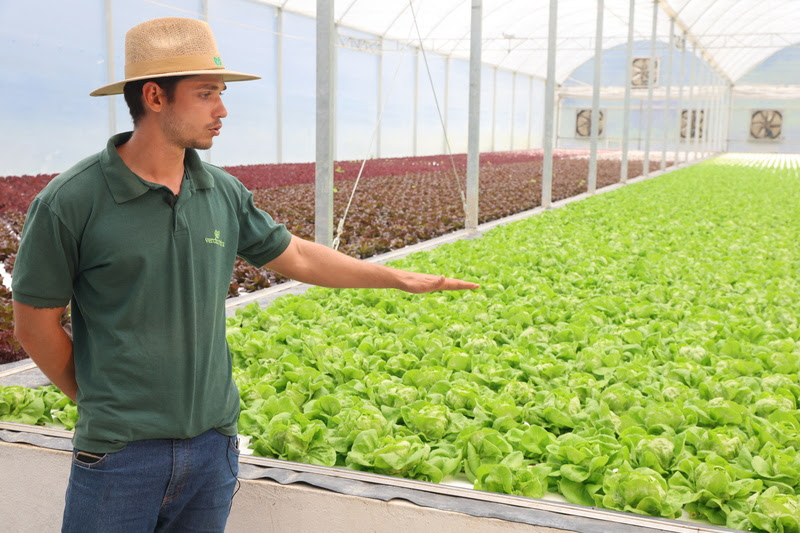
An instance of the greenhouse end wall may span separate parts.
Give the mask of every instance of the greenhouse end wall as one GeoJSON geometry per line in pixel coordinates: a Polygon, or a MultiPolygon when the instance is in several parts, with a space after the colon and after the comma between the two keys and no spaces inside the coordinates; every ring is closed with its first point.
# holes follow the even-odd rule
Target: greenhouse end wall
{"type": "Polygon", "coordinates": [[[800,123],[797,119],[800,114],[800,100],[772,99],[735,99],[731,115],[729,134],[728,151],[735,152],[782,153],[800,153],[800,123]],[[762,110],[779,111],[781,118],[780,133],[774,138],[756,139],[751,133],[751,122],[753,118],[753,114],[762,110]]]}

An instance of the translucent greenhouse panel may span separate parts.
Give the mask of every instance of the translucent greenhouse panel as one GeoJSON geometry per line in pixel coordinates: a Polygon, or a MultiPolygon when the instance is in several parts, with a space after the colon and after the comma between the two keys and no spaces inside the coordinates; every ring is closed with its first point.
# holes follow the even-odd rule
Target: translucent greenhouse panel
{"type": "Polygon", "coordinates": [[[408,48],[401,49],[397,43],[392,41],[384,41],[384,47],[382,77],[382,95],[383,115],[381,129],[381,157],[401,157],[410,155],[413,151],[413,122],[410,118],[414,112],[414,92],[413,85],[414,81],[415,51],[408,48]]]}
{"type": "Polygon", "coordinates": [[[261,76],[260,80],[229,83],[223,99],[229,115],[223,121],[222,134],[215,140],[210,156],[213,164],[232,165],[273,163],[277,157],[276,132],[276,74],[277,70],[276,51],[276,12],[273,8],[244,0],[209,1],[209,19],[226,67],[234,70],[261,76]]]}
{"type": "Polygon", "coordinates": [[[494,87],[493,68],[483,65],[481,69],[480,113],[480,152],[489,152],[493,150],[493,123],[494,119],[493,108],[494,87]]]}
{"type": "Polygon", "coordinates": [[[736,85],[800,85],[800,71],[797,67],[800,62],[800,48],[796,47],[789,47],[777,52],[737,81],[736,85]]]}
{"type": "Polygon", "coordinates": [[[417,156],[443,154],[443,137],[444,133],[439,111],[444,112],[446,98],[445,89],[445,74],[446,62],[443,56],[430,52],[426,52],[424,58],[421,52],[419,56],[417,125],[417,156]],[[427,69],[425,59],[427,57],[427,69]]]}
{"type": "Polygon", "coordinates": [[[283,160],[289,162],[310,162],[315,160],[315,143],[309,141],[315,139],[315,131],[316,109],[315,105],[316,55],[316,24],[314,19],[286,12],[283,16],[283,126],[283,160]]]}
{"type": "MultiPolygon", "coordinates": [[[[124,79],[125,55],[125,37],[128,30],[138,24],[154,18],[165,17],[183,17],[202,18],[201,3],[197,0],[170,0],[169,5],[146,2],[112,2],[112,16],[114,63],[114,80],[104,81],[101,85],[124,79]]],[[[115,102],[116,132],[131,131],[133,127],[128,108],[122,95],[98,98],[98,99],[113,98],[115,102]]],[[[105,18],[93,25],[87,24],[83,27],[94,28],[97,35],[103,37],[105,25],[105,18]]],[[[107,55],[104,41],[99,51],[103,58],[107,55]]],[[[217,35],[217,40],[224,55],[224,50],[221,40],[217,35]]],[[[101,3],[97,3],[99,11],[101,3]]],[[[101,9],[100,17],[104,16],[101,9]]],[[[229,60],[223,55],[224,61],[229,60]]]]}
{"type": "Polygon", "coordinates": [[[523,150],[529,148],[530,138],[530,134],[529,121],[531,117],[531,77],[523,75],[515,75],[513,81],[513,112],[512,137],[511,150],[523,150]]]}
{"type": "Polygon", "coordinates": [[[513,97],[513,91],[512,74],[505,70],[497,69],[496,76],[495,116],[494,133],[494,151],[506,151],[511,150],[511,146],[513,121],[512,109],[513,97]]]}
{"type": "MultiPolygon", "coordinates": [[[[376,140],[373,139],[379,113],[378,104],[378,68],[379,58],[378,51],[369,52],[347,47],[337,47],[336,106],[336,158],[343,160],[360,160],[366,157],[374,157],[377,152],[376,140]]],[[[349,38],[375,40],[376,36],[339,28],[339,35],[349,38]]]]}
{"type": "Polygon", "coordinates": [[[447,116],[447,133],[452,153],[466,153],[468,148],[468,126],[469,74],[469,62],[451,58],[449,74],[449,92],[447,116]]]}
{"type": "Polygon", "coordinates": [[[531,104],[532,115],[530,125],[529,123],[531,142],[531,148],[543,148],[544,119],[546,111],[545,108],[545,79],[534,78],[532,83],[531,104]]]}
{"type": "Polygon", "coordinates": [[[104,16],[101,2],[74,4],[52,0],[33,3],[23,2],[0,2],[0,40],[5,48],[3,63],[5,70],[0,90],[5,105],[0,120],[5,133],[0,148],[3,175],[50,173],[62,172],[79,160],[102,149],[108,136],[108,103],[106,99],[89,97],[89,92],[103,85],[106,79],[104,16]],[[64,20],[79,18],[81,25],[65,25],[64,20]]]}

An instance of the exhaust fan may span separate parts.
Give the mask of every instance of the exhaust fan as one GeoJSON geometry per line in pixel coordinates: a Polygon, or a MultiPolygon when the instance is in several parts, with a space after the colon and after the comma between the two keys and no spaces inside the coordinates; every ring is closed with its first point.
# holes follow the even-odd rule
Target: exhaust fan
{"type": "MultiPolygon", "coordinates": [[[[591,121],[592,109],[582,109],[577,111],[576,120],[576,133],[577,137],[591,137],[591,121]]],[[[604,125],[604,115],[603,111],[599,111],[598,136],[602,136],[604,125]]]]}
{"type": "Polygon", "coordinates": [[[780,111],[774,110],[757,110],[752,113],[750,128],[750,134],[754,139],[765,140],[773,140],[781,137],[782,127],[782,115],[780,111]]]}

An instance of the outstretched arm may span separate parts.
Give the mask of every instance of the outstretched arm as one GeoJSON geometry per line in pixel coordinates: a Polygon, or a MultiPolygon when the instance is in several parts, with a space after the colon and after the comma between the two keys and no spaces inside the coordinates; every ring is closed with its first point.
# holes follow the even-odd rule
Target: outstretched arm
{"type": "Polygon", "coordinates": [[[479,285],[469,282],[437,275],[423,274],[405,271],[363,261],[353,258],[324,246],[293,236],[288,248],[278,257],[265,266],[289,278],[306,283],[333,288],[393,288],[412,293],[423,293],[442,290],[454,290],[477,289],[479,285]]]}
{"type": "Polygon", "coordinates": [[[14,310],[15,336],[29,356],[46,376],[66,395],[75,402],[78,388],[75,378],[72,341],[62,326],[60,321],[64,308],[37,308],[14,301],[13,306],[14,310]]]}

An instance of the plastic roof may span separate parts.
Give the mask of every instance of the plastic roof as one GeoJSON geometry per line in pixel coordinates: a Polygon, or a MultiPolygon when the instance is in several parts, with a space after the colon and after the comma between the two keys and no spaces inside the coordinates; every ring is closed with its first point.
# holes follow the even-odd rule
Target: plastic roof
{"type": "MultiPolygon", "coordinates": [[[[666,43],[669,38],[670,17],[676,17],[675,32],[679,35],[686,30],[689,50],[696,44],[699,53],[729,81],[734,82],[777,51],[800,42],[800,0],[658,0],[657,39],[666,43]]],[[[359,30],[388,39],[418,46],[420,41],[413,21],[416,17],[424,48],[452,57],[468,58],[471,0],[335,0],[335,21],[337,25],[359,30]]],[[[549,0],[483,0],[482,63],[541,77],[546,76],[549,0]]],[[[594,56],[594,42],[597,3],[592,0],[558,0],[556,79],[560,84],[577,67],[594,56]]],[[[627,43],[629,0],[604,0],[603,49],[627,43]]],[[[635,0],[634,35],[637,41],[650,39],[652,28],[653,0],[635,0]]],[[[314,16],[316,11],[316,0],[260,0],[289,11],[314,16]]]]}

